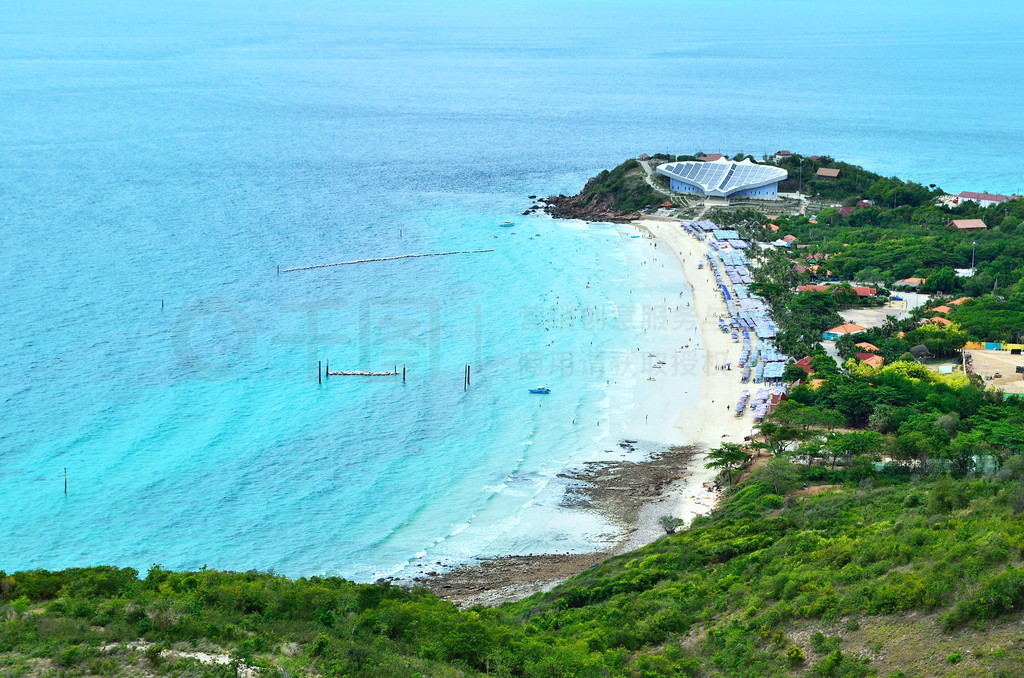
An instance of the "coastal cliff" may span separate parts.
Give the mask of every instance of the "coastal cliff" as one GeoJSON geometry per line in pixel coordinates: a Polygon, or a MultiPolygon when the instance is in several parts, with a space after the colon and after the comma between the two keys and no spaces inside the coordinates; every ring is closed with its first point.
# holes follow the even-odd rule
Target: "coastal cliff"
{"type": "Polygon", "coordinates": [[[539,200],[532,210],[542,209],[555,218],[574,219],[608,222],[627,222],[640,218],[644,209],[654,206],[665,200],[665,196],[655,191],[645,178],[643,169],[638,161],[630,159],[610,171],[606,170],[589,179],[580,193],[573,196],[558,195],[539,200]]]}

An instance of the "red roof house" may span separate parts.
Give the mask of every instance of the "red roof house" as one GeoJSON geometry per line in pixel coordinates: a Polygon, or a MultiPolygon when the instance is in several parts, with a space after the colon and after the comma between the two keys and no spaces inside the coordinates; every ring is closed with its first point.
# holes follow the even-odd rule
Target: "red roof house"
{"type": "Polygon", "coordinates": [[[972,201],[986,207],[995,204],[999,204],[1011,200],[1011,196],[1000,194],[979,193],[975,192],[963,191],[958,196],[959,202],[972,201]]]}
{"type": "Polygon", "coordinates": [[[947,222],[947,227],[954,227],[959,230],[982,230],[988,227],[982,219],[954,219],[947,222]]]}
{"type": "Polygon", "coordinates": [[[858,353],[854,356],[862,362],[876,369],[884,364],[884,358],[879,355],[871,353],[858,353]]]}
{"type": "Polygon", "coordinates": [[[805,356],[805,357],[793,363],[809,375],[814,374],[815,372],[811,364],[812,362],[812,356],[805,356]]]}

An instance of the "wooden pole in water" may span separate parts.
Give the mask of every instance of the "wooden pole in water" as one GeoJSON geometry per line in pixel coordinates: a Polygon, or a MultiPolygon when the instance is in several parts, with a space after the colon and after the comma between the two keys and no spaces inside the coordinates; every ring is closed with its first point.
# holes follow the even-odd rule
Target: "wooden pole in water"
{"type": "Polygon", "coordinates": [[[322,384],[322,362],[318,360],[318,384],[322,384]]]}
{"type": "Polygon", "coordinates": [[[407,365],[403,364],[402,375],[402,381],[405,382],[406,380],[406,366],[407,365]]]}
{"type": "Polygon", "coordinates": [[[280,275],[280,264],[278,264],[277,267],[277,274],[280,275]]]}
{"type": "Polygon", "coordinates": [[[467,364],[466,369],[466,379],[467,385],[471,385],[471,365],[467,364]]]}
{"type": "Polygon", "coordinates": [[[161,310],[164,310],[165,306],[165,300],[163,299],[161,299],[161,310]]]}
{"type": "Polygon", "coordinates": [[[64,492],[65,496],[68,492],[67,481],[67,469],[65,466],[64,471],[64,492]]]}

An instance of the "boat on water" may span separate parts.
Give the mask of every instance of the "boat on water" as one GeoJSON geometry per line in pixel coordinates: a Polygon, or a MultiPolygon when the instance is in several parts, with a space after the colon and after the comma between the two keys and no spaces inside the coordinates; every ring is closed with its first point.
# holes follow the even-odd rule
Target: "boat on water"
{"type": "Polygon", "coordinates": [[[502,228],[503,227],[511,227],[515,225],[514,222],[508,221],[506,221],[501,223],[502,228]]]}
{"type": "Polygon", "coordinates": [[[533,394],[550,394],[551,390],[547,387],[542,387],[538,388],[532,388],[528,391],[533,394]]]}

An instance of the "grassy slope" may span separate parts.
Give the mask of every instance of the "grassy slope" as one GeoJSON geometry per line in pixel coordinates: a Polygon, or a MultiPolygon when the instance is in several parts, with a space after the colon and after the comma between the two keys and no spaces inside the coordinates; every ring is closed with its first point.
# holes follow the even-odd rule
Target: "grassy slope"
{"type": "Polygon", "coordinates": [[[579,201],[582,206],[616,210],[624,212],[635,212],[650,206],[659,204],[667,198],[654,191],[646,181],[638,161],[630,159],[611,170],[603,171],[589,181],[579,196],[579,201]]]}
{"type": "Polygon", "coordinates": [[[267,670],[265,675],[424,675],[639,676],[698,675],[750,676],[817,675],[858,676],[901,667],[906,675],[994,675],[1024,663],[1016,606],[1024,602],[1024,583],[1016,574],[1024,544],[1024,528],[1006,504],[1011,480],[902,482],[874,488],[849,487],[784,503],[754,476],[713,516],[688,531],[605,563],[546,594],[495,610],[461,611],[425,592],[356,585],[337,579],[289,579],[254,573],[173,573],[156,569],[140,582],[131,570],[93,569],[16,575],[3,580],[6,602],[0,610],[0,665],[4,676],[33,675],[234,675],[230,667],[204,667],[191,659],[152,661],[143,650],[99,651],[99,646],[143,640],[178,648],[220,648],[267,670]],[[786,658],[790,647],[799,648],[803,662],[786,658]],[[963,660],[951,665],[946,658],[957,651],[963,660]]]}

